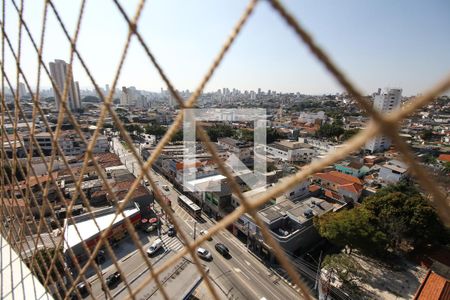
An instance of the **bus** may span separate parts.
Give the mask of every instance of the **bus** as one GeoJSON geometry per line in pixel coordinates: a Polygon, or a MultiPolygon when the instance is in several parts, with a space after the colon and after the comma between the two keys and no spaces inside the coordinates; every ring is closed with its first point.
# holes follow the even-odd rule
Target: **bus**
{"type": "Polygon", "coordinates": [[[201,215],[201,208],[196,204],[184,195],[180,195],[178,198],[178,205],[185,209],[187,211],[193,216],[196,217],[200,217],[201,215]]]}

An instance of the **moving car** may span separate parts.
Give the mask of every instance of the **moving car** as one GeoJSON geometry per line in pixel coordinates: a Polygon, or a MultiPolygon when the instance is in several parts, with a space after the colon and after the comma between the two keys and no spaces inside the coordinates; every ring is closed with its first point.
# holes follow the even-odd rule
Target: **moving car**
{"type": "Polygon", "coordinates": [[[106,280],[106,284],[109,289],[110,287],[110,289],[115,287],[119,284],[122,279],[120,273],[117,271],[107,277],[106,280]]]}
{"type": "MultiPolygon", "coordinates": [[[[208,233],[208,231],[206,230],[201,230],[200,233],[200,235],[207,235],[208,233]]],[[[207,240],[211,241],[212,239],[211,235],[207,240]]]]}
{"type": "Polygon", "coordinates": [[[171,191],[170,190],[168,185],[163,185],[162,187],[165,191],[169,192],[167,191],[171,191]]]}
{"type": "Polygon", "coordinates": [[[197,249],[197,255],[201,258],[208,261],[211,260],[212,260],[212,256],[210,252],[209,251],[205,249],[200,247],[200,248],[197,249]]]}
{"type": "Polygon", "coordinates": [[[169,237],[173,237],[176,236],[176,230],[174,226],[172,225],[170,225],[168,230],[167,233],[169,237]]]}
{"type": "Polygon", "coordinates": [[[156,239],[148,249],[147,252],[148,255],[152,255],[156,253],[158,250],[162,248],[163,243],[161,239],[156,239]]]}
{"type": "Polygon", "coordinates": [[[216,245],[215,243],[215,248],[221,255],[225,257],[229,256],[229,250],[225,245],[221,243],[217,243],[216,245]]]}

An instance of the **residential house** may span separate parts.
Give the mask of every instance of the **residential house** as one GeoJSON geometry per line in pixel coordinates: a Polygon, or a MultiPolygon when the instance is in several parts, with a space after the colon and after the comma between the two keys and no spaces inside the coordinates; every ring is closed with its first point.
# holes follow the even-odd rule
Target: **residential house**
{"type": "Polygon", "coordinates": [[[226,137],[224,138],[218,138],[218,140],[217,144],[224,149],[229,152],[229,155],[233,154],[237,156],[241,161],[246,161],[252,158],[253,150],[253,145],[252,143],[240,141],[232,138],[226,137]]]}
{"type": "Polygon", "coordinates": [[[384,183],[390,184],[399,182],[399,181],[407,176],[407,165],[400,161],[396,160],[391,160],[385,163],[386,164],[381,165],[378,177],[381,182],[384,183]]]}
{"type": "MultiPolygon", "coordinates": [[[[298,254],[305,253],[322,239],[313,225],[313,218],[316,216],[321,216],[331,211],[335,211],[342,207],[342,204],[334,204],[318,198],[311,197],[297,203],[287,200],[264,208],[258,211],[258,215],[262,221],[269,229],[272,236],[287,253],[294,254],[298,254]]],[[[232,233],[242,240],[246,240],[249,248],[258,255],[270,261],[275,259],[269,247],[265,242],[263,238],[260,230],[250,215],[244,214],[233,224],[232,233]]]]}
{"type": "Polygon", "coordinates": [[[362,163],[354,160],[350,161],[346,161],[335,164],[335,169],[340,172],[346,174],[351,175],[355,177],[362,178],[370,169],[362,163]]]}
{"type": "Polygon", "coordinates": [[[360,199],[363,189],[363,182],[359,178],[346,174],[336,171],[331,171],[324,173],[317,173],[312,176],[312,182],[320,186],[325,196],[330,199],[341,202],[346,202],[351,201],[356,202],[360,199]]]}
{"type": "Polygon", "coordinates": [[[316,156],[316,152],[311,145],[300,142],[296,142],[285,140],[273,143],[265,146],[266,152],[268,156],[284,161],[291,162],[309,162],[316,156]]]}

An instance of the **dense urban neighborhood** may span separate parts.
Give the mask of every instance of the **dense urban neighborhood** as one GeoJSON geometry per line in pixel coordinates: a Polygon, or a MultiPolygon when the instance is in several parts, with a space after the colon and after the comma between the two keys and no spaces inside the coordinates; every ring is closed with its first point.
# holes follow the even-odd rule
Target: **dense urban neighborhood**
{"type": "MultiPolygon", "coordinates": [[[[137,287],[151,272],[135,242],[140,241],[154,268],[162,264],[184,247],[242,205],[239,196],[219,168],[208,147],[213,147],[239,185],[239,191],[250,203],[297,172],[308,168],[309,164],[339,150],[348,140],[367,127],[370,120],[349,94],[309,95],[268,90],[246,91],[225,88],[200,95],[196,109],[206,109],[216,116],[214,120],[200,120],[210,139],[209,143],[198,140],[189,161],[186,161],[187,146],[183,126],[179,127],[171,142],[160,150],[157,145],[177,116],[180,106],[170,91],[150,92],[130,87],[112,90],[107,85],[102,92],[113,100],[113,108],[122,124],[110,116],[101,124],[97,123],[103,101],[96,91],[82,90],[72,81],[67,107],[77,119],[79,129],[67,117],[58,125],[60,102],[51,89],[41,91],[42,111],[38,115],[33,109],[32,100],[24,84],[20,83],[21,112],[15,109],[13,92],[6,94],[6,108],[14,118],[5,119],[3,135],[4,155],[19,162],[16,166],[5,163],[2,180],[6,183],[0,208],[11,213],[2,221],[10,231],[27,229],[17,236],[21,256],[39,279],[48,283],[49,278],[63,277],[67,287],[55,283],[50,289],[55,293],[68,288],[84,267],[82,278],[91,285],[80,284],[70,292],[75,297],[90,294],[95,298],[126,297],[128,287],[137,287]],[[259,144],[255,140],[256,123],[239,115],[239,111],[248,108],[264,110],[265,143],[259,144]],[[44,267],[52,262],[48,249],[64,258],[55,260],[56,271],[47,276],[44,267]],[[101,247],[93,261],[88,260],[103,234],[107,234],[108,244],[101,247]],[[257,168],[255,155],[264,155],[266,167],[262,172],[257,168]],[[153,163],[146,176],[140,176],[144,162],[151,159],[153,163]],[[259,180],[256,185],[249,184],[254,173],[259,180]],[[241,168],[236,169],[233,159],[239,159],[241,168]],[[128,132],[128,137],[121,134],[121,126],[128,132]],[[34,255],[37,249],[45,249],[39,256],[34,255]]],[[[449,285],[450,235],[393,142],[387,136],[377,136],[346,158],[312,174],[275,198],[270,199],[257,209],[257,215],[316,297],[325,299],[426,299],[432,285],[442,281],[449,285]]],[[[143,298],[164,298],[160,285],[175,299],[204,299],[207,295],[205,281],[195,266],[197,260],[224,299],[294,299],[298,290],[278,261],[251,214],[243,214],[231,225],[198,248],[196,258],[187,255],[160,275],[173,280],[147,284],[139,295],[143,298]]],[[[399,128],[402,137],[448,197],[450,190],[450,97],[443,96],[405,120],[399,128]]],[[[380,113],[386,114],[405,105],[415,97],[403,97],[401,89],[381,89],[366,97],[380,113]]],[[[53,78],[64,78],[65,61],[57,60],[49,65],[53,78]]],[[[179,91],[185,101],[191,96],[191,91],[179,91]]]]}

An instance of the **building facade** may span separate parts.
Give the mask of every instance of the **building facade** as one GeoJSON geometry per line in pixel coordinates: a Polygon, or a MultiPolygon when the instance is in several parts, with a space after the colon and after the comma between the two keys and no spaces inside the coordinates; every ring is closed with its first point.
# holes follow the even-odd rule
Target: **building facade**
{"type": "MultiPolygon", "coordinates": [[[[61,100],[60,94],[56,92],[57,88],[59,90],[62,96],[64,92],[64,88],[66,80],[69,70],[69,64],[62,60],[57,60],[49,63],[51,76],[53,80],[53,84],[54,94],[56,105],[57,110],[59,110],[61,106],[61,100]]],[[[67,101],[68,107],[70,111],[75,111],[81,108],[80,92],[78,82],[74,82],[73,74],[71,74],[67,91],[67,101]]]]}
{"type": "MultiPolygon", "coordinates": [[[[401,101],[401,97],[402,89],[389,89],[382,93],[380,92],[375,95],[374,100],[374,108],[383,114],[388,113],[391,111],[400,107],[401,101]]],[[[391,142],[389,138],[383,135],[381,135],[374,138],[367,143],[365,147],[367,151],[368,150],[373,153],[373,152],[382,151],[387,149],[391,146],[391,142]]]]}

